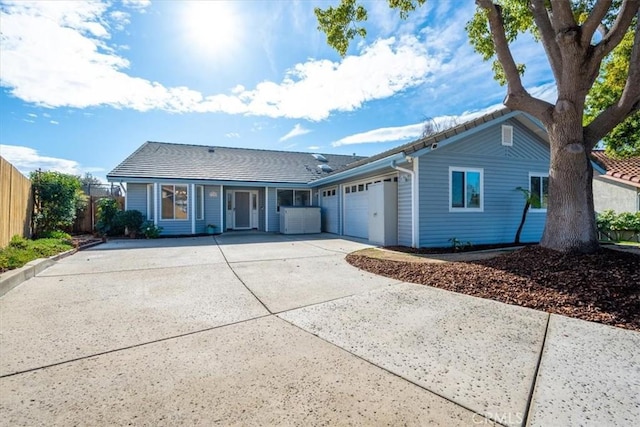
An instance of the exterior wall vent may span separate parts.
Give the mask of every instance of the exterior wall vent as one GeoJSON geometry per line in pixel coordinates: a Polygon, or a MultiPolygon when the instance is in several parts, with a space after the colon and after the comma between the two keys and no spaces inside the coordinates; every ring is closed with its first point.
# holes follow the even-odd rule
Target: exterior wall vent
{"type": "Polygon", "coordinates": [[[329,165],[325,164],[319,164],[321,165],[317,165],[317,167],[320,171],[325,172],[332,172],[333,170],[329,165]]]}
{"type": "Polygon", "coordinates": [[[312,155],[316,160],[327,163],[328,161],[322,154],[318,154],[312,154],[312,155]]]}
{"type": "Polygon", "coordinates": [[[507,125],[502,125],[502,145],[505,146],[513,146],[513,126],[507,125]]]}
{"type": "Polygon", "coordinates": [[[213,148],[209,148],[208,151],[210,153],[214,153],[215,151],[215,149],[213,148]]]}

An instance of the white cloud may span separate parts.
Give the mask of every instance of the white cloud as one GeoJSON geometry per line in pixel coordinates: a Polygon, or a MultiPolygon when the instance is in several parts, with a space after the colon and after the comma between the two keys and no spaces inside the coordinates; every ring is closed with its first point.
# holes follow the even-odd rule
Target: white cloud
{"type": "Polygon", "coordinates": [[[50,123],[56,125],[60,124],[59,123],[59,122],[54,120],[50,120],[50,123]]]}
{"type": "Polygon", "coordinates": [[[299,124],[295,124],[292,130],[290,131],[285,135],[280,138],[279,141],[282,142],[295,137],[302,135],[307,134],[311,132],[311,130],[305,128],[299,124]]]}
{"type": "Polygon", "coordinates": [[[35,122],[34,120],[24,119],[23,120],[24,122],[31,123],[35,123],[35,122]]]}
{"type": "MultiPolygon", "coordinates": [[[[352,111],[361,107],[365,102],[385,98],[422,83],[442,67],[437,57],[427,55],[424,44],[414,36],[378,40],[363,48],[358,56],[347,56],[339,62],[311,59],[293,66],[279,82],[263,81],[250,90],[238,84],[227,93],[206,95],[183,86],[171,87],[127,74],[129,61],[108,44],[111,36],[108,29],[124,25],[126,15],[111,10],[107,3],[79,2],[9,2],[0,12],[3,25],[3,54],[0,58],[2,73],[0,84],[16,97],[39,106],[84,108],[103,105],[140,111],[161,110],[172,112],[212,112],[318,120],[326,119],[334,111],[352,111]]],[[[148,2],[135,2],[144,6],[148,2]]]]}
{"type": "Polygon", "coordinates": [[[319,150],[320,148],[320,146],[308,146],[307,149],[312,150],[319,150]]]}
{"type": "Polygon", "coordinates": [[[28,147],[9,145],[0,145],[0,152],[3,157],[21,172],[26,175],[33,171],[40,169],[47,171],[54,171],[76,175],[81,175],[81,168],[79,163],[75,161],[40,155],[37,150],[28,147]]]}
{"type": "Polygon", "coordinates": [[[225,137],[230,138],[239,138],[240,136],[240,134],[236,132],[230,132],[225,134],[225,137]]]}
{"type": "MultiPolygon", "coordinates": [[[[340,139],[332,143],[332,146],[336,147],[344,145],[350,145],[370,143],[379,143],[398,142],[405,141],[409,139],[418,139],[422,134],[424,127],[424,122],[404,126],[380,128],[347,136],[340,139]]],[[[442,125],[461,124],[493,111],[505,107],[501,104],[497,104],[480,110],[463,112],[459,115],[451,115],[440,116],[432,118],[436,123],[442,125]]]]}
{"type": "Polygon", "coordinates": [[[38,114],[31,113],[26,114],[30,117],[35,118],[39,117],[36,115],[38,114]]]}
{"type": "Polygon", "coordinates": [[[332,146],[336,147],[344,145],[348,145],[370,143],[380,143],[404,140],[417,137],[422,133],[423,123],[409,125],[396,127],[390,127],[380,128],[348,136],[332,143],[332,146]]]}

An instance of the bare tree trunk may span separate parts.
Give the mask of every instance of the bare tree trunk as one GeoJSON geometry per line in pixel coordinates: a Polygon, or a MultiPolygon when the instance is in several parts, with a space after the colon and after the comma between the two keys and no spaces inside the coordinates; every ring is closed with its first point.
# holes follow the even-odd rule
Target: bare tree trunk
{"type": "Polygon", "coordinates": [[[551,157],[549,176],[549,197],[546,223],[540,245],[544,247],[563,252],[593,253],[599,249],[594,209],[592,184],[593,172],[589,157],[590,149],[586,148],[583,142],[583,132],[580,119],[575,117],[570,118],[566,116],[560,118],[556,117],[556,122],[548,130],[550,139],[551,157]]]}
{"type": "Polygon", "coordinates": [[[514,241],[515,245],[520,243],[520,238],[526,219],[530,204],[529,200],[527,200],[524,207],[521,220],[515,236],[514,241]]]}

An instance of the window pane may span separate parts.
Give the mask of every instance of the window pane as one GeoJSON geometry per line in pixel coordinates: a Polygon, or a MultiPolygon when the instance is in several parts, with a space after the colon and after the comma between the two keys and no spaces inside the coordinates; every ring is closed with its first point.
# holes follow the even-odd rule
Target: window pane
{"type": "Polygon", "coordinates": [[[452,207],[457,208],[457,207],[462,208],[464,207],[464,172],[453,171],[451,181],[451,193],[452,207]]]}
{"type": "Polygon", "coordinates": [[[480,173],[476,172],[467,172],[466,175],[467,182],[466,189],[466,208],[480,208],[480,173]]]}
{"type": "Polygon", "coordinates": [[[310,191],[305,191],[299,190],[295,191],[295,206],[309,206],[311,205],[310,200],[310,191]]]}
{"type": "Polygon", "coordinates": [[[548,205],[548,177],[543,177],[542,180],[542,192],[541,207],[546,209],[548,205]]]}
{"type": "Polygon", "coordinates": [[[188,219],[188,201],[187,186],[175,186],[175,219],[188,219]]]}
{"type": "Polygon", "coordinates": [[[533,176],[529,179],[531,180],[530,184],[530,188],[531,194],[536,196],[536,197],[540,198],[541,192],[541,190],[540,177],[536,176],[533,176]]]}
{"type": "Polygon", "coordinates": [[[278,190],[277,195],[277,208],[278,212],[280,210],[280,206],[293,206],[293,190],[278,190]]]}
{"type": "Polygon", "coordinates": [[[164,185],[160,188],[162,189],[161,214],[161,219],[174,219],[173,209],[174,191],[174,187],[170,185],[164,185]]]}

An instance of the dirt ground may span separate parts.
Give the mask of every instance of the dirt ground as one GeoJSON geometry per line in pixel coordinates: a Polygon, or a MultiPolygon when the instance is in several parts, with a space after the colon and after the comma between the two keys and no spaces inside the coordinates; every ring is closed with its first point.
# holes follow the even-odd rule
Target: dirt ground
{"type": "Polygon", "coordinates": [[[347,261],[362,270],[404,281],[426,285],[480,297],[633,330],[640,331],[640,250],[632,249],[627,251],[602,248],[598,253],[590,255],[563,254],[536,246],[529,246],[515,250],[511,249],[485,252],[468,252],[453,254],[415,254],[385,249],[368,249],[347,255],[347,261]]]}

